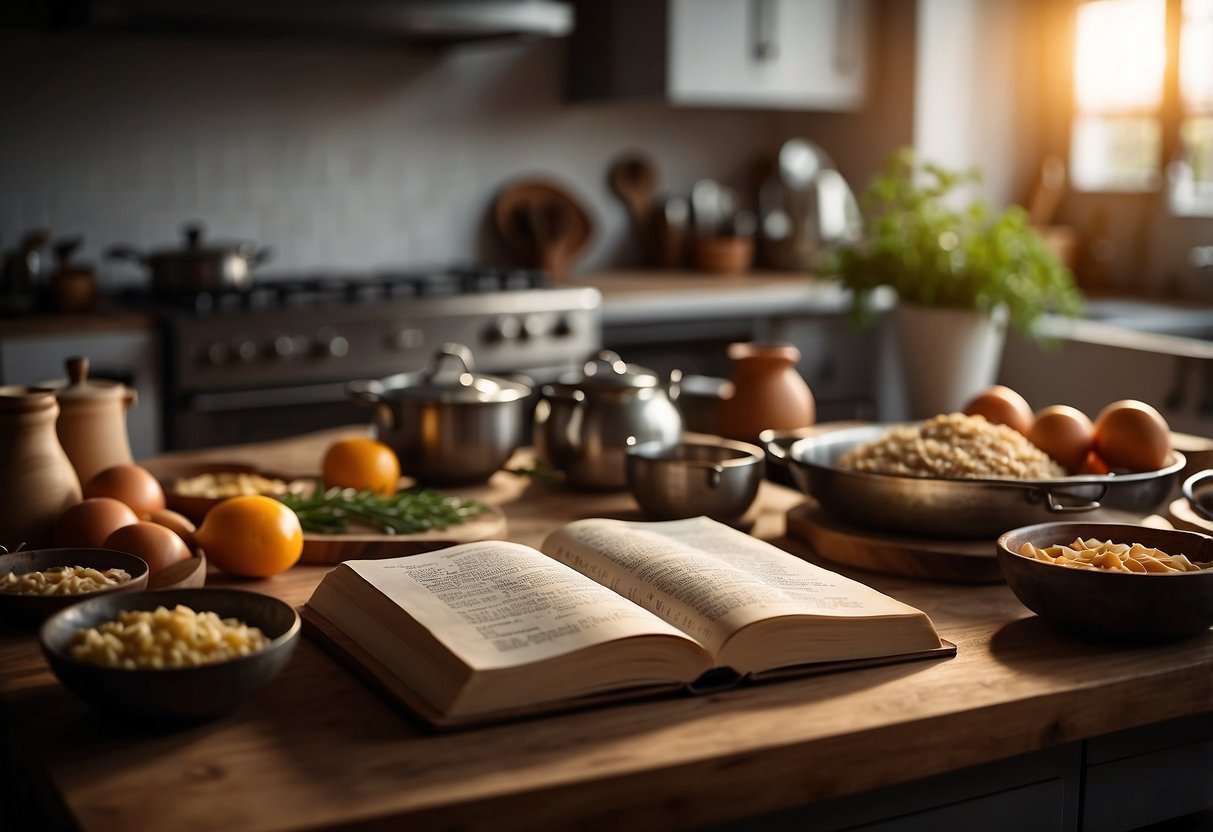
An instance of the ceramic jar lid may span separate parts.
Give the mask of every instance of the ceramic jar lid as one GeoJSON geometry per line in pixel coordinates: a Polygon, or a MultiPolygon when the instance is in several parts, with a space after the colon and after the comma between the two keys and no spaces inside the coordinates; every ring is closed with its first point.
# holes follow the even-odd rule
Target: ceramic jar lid
{"type": "Polygon", "coordinates": [[[77,356],[66,360],[67,379],[47,383],[46,386],[52,389],[60,402],[76,404],[86,402],[120,400],[132,397],[135,393],[120,382],[102,379],[92,379],[88,378],[89,362],[87,357],[77,356]]]}

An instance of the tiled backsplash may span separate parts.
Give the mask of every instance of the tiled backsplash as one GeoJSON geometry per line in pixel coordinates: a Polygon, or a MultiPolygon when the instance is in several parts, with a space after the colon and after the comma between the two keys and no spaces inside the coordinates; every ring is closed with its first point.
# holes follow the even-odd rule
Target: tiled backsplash
{"type": "Polygon", "coordinates": [[[564,182],[590,206],[598,231],[582,269],[629,261],[626,215],[606,186],[605,169],[617,152],[642,148],[658,161],[665,189],[683,193],[702,176],[742,184],[756,155],[772,146],[772,116],[763,113],[674,109],[658,102],[572,105],[563,100],[565,41],[487,43],[431,52],[418,47],[129,34],[21,34],[0,31],[0,99],[5,114],[0,132],[0,248],[9,248],[27,227],[48,227],[58,235],[84,234],[83,258],[99,262],[104,281],[114,284],[138,278],[132,266],[101,260],[103,249],[118,241],[148,248],[177,243],[184,221],[199,219],[216,238],[253,240],[276,250],[270,271],[334,267],[351,270],[493,258],[485,217],[492,197],[505,182],[518,175],[541,172],[564,182]]]}

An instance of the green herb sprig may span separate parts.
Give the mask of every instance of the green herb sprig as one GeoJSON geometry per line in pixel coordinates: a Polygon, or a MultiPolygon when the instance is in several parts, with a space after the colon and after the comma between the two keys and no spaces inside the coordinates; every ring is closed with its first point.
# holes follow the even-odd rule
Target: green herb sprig
{"type": "Polygon", "coordinates": [[[433,530],[443,530],[451,526],[460,525],[488,510],[484,504],[443,494],[433,489],[409,489],[387,496],[368,490],[331,488],[326,490],[319,480],[312,497],[289,492],[278,498],[296,513],[305,532],[336,534],[347,532],[350,522],[365,524],[387,534],[409,534],[433,530]]]}

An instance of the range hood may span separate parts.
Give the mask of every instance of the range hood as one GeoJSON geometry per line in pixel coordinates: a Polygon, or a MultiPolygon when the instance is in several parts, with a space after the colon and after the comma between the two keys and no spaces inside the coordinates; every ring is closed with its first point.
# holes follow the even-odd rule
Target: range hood
{"type": "Polygon", "coordinates": [[[354,35],[441,43],[504,37],[558,37],[571,33],[575,17],[571,5],[553,0],[91,0],[90,24],[103,27],[172,28],[262,32],[275,34],[314,33],[354,35]]]}

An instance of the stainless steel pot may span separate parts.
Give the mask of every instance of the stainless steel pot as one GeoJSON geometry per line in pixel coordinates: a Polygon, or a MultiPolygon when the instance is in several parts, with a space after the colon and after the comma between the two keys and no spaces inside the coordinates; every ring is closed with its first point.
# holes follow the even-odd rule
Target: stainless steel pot
{"type": "Polygon", "coordinates": [[[751,444],[717,438],[697,441],[684,441],[668,447],[658,443],[645,443],[628,449],[626,462],[629,487],[637,502],[649,517],[660,520],[688,518],[702,515],[724,522],[735,522],[743,516],[755,499],[764,473],[764,457],[762,449],[751,444]]]}
{"type": "Polygon", "coordinates": [[[1124,520],[1126,512],[1143,516],[1155,511],[1169,496],[1186,461],[1182,454],[1173,451],[1168,465],[1158,471],[1111,475],[1083,475],[1052,480],[946,479],[868,473],[838,468],[836,459],[852,447],[879,438],[892,425],[875,425],[844,429],[801,439],[786,447],[777,441],[767,441],[768,459],[786,463],[798,488],[813,496],[828,512],[856,526],[940,537],[994,537],[1017,527],[1058,519],[1058,515],[1082,515],[1083,521],[1124,520]]]}
{"type": "Polygon", "coordinates": [[[129,246],[119,245],[111,247],[107,253],[110,258],[131,260],[145,266],[151,272],[152,292],[158,296],[188,295],[204,292],[247,288],[252,282],[252,271],[270,258],[270,250],[251,243],[203,243],[203,228],[195,223],[184,228],[185,247],[163,249],[144,254],[129,246]]]}
{"type": "Polygon", "coordinates": [[[456,485],[483,482],[503,466],[523,440],[531,388],[520,382],[474,373],[471,350],[460,344],[446,344],[436,353],[430,366],[424,371],[397,374],[380,380],[350,382],[348,389],[353,399],[374,409],[374,423],[380,439],[396,450],[403,473],[429,485],[456,485]]]}
{"type": "Polygon", "coordinates": [[[667,446],[678,443],[682,432],[682,417],[672,402],[666,387],[652,370],[624,363],[616,353],[603,351],[586,364],[583,374],[542,388],[542,399],[537,407],[534,440],[539,457],[557,471],[563,472],[571,485],[595,489],[624,489],[627,485],[625,452],[632,445],[654,442],[667,446]]]}

